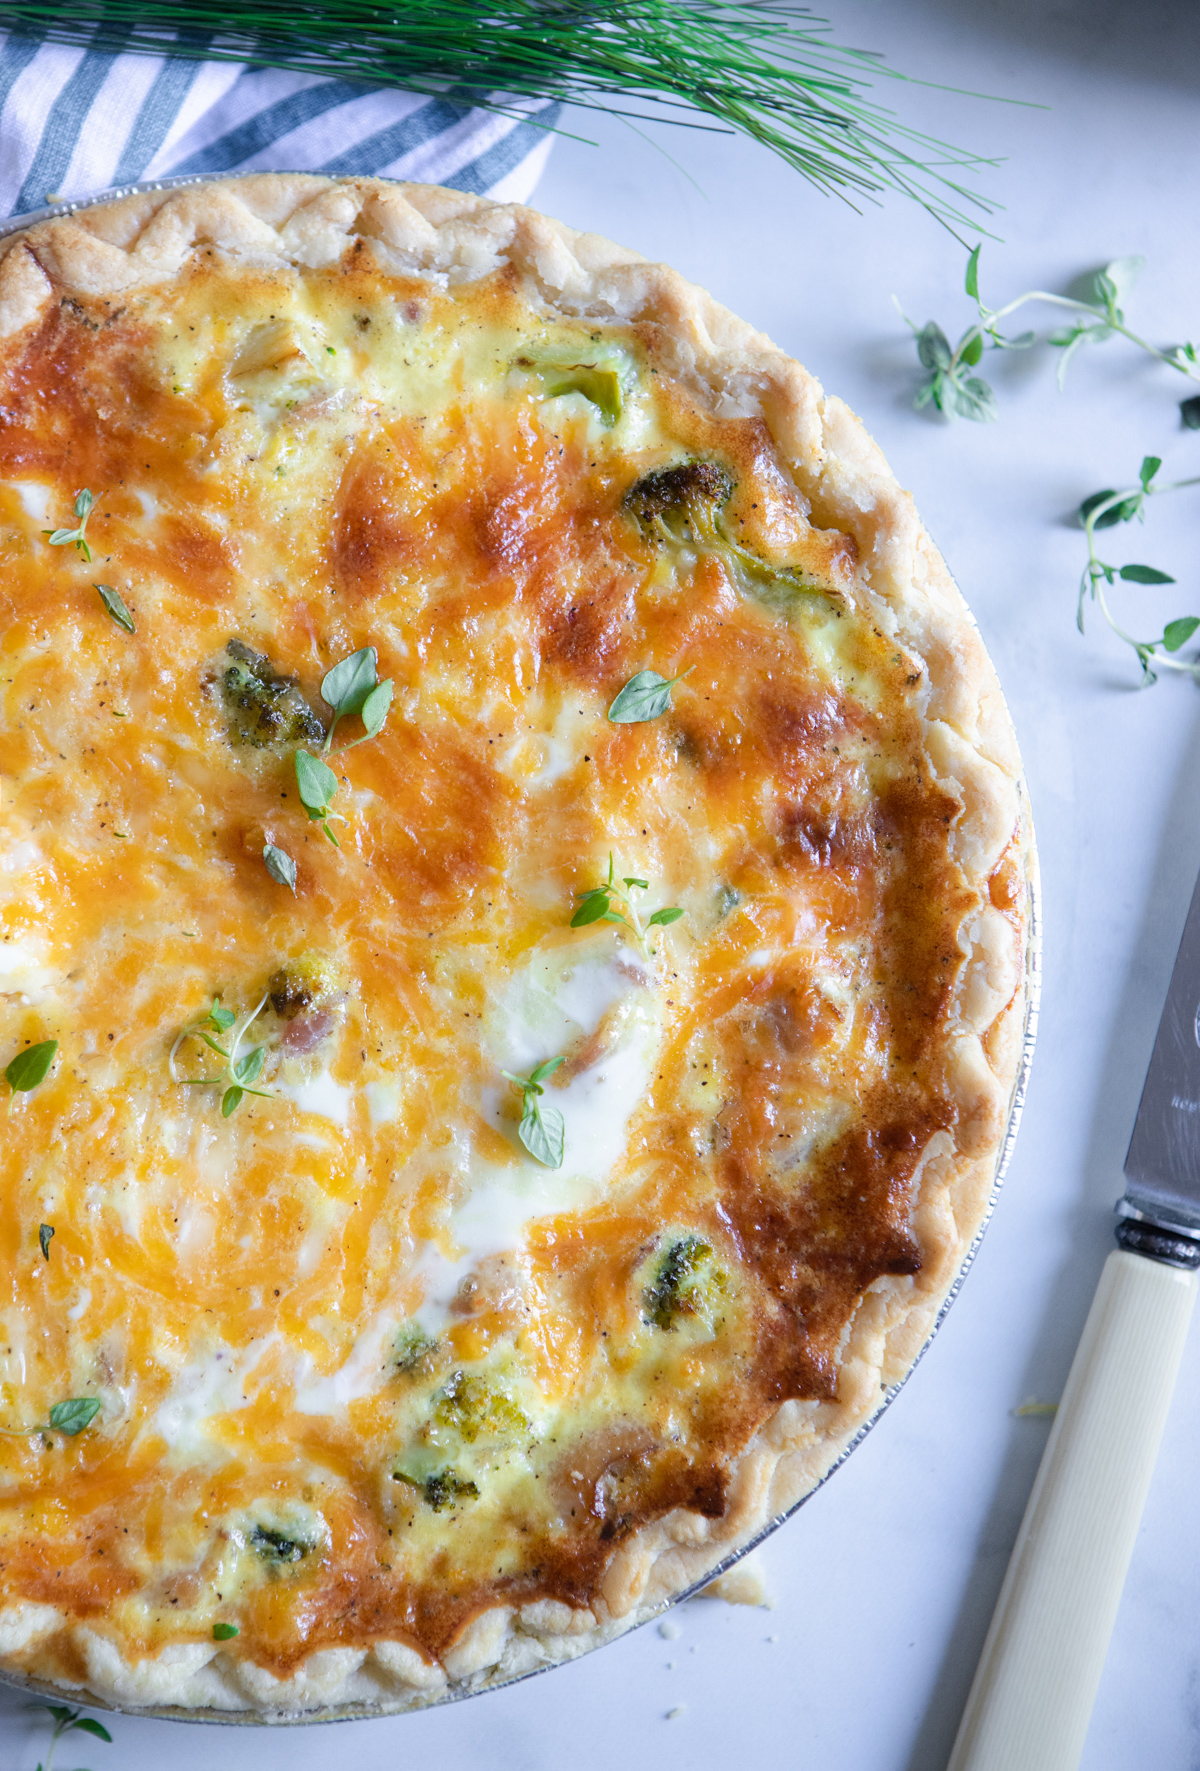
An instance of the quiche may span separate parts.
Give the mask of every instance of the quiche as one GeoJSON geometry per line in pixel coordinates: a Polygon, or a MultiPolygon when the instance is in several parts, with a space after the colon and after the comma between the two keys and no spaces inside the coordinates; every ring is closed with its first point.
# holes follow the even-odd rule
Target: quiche
{"type": "Polygon", "coordinates": [[[816,1485],[921,1351],[987,1209],[1018,1076],[1029,1001],[1033,848],[1013,733],[991,665],[937,551],[856,418],[761,336],[669,270],[523,209],[431,187],[267,174],[127,197],[9,237],[0,269],[1,979],[5,1092],[0,1333],[0,1668],[6,1677],[120,1707],[279,1718],[396,1711],[576,1656],[692,1589],[816,1485]]]}

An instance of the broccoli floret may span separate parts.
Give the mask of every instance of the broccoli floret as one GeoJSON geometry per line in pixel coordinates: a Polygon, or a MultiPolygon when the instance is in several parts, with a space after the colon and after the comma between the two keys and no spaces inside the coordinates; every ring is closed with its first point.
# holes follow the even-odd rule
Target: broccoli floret
{"type": "Polygon", "coordinates": [[[318,955],[302,955],[288,961],[270,977],[268,987],[272,1008],[281,1019],[290,1020],[313,1007],[330,994],[336,983],[334,968],[329,961],[318,955]]]}
{"type": "Polygon", "coordinates": [[[451,1467],[437,1470],[423,1477],[413,1475],[401,1468],[393,1471],[393,1480],[402,1482],[419,1491],[427,1504],[435,1512],[451,1509],[459,1501],[478,1498],[479,1490],[476,1482],[460,1477],[451,1467]]]}
{"type": "Polygon", "coordinates": [[[625,495],[624,507],[648,538],[684,542],[691,540],[715,541],[720,535],[720,513],[732,494],[734,482],[724,468],[710,460],[693,460],[649,473],[635,483],[625,495]]]}
{"type": "Polygon", "coordinates": [[[515,1437],[529,1430],[530,1422],[511,1399],[481,1376],[459,1370],[454,1372],[435,1397],[432,1413],[434,1422],[439,1426],[454,1429],[465,1443],[472,1444],[480,1437],[493,1438],[515,1437]]]}
{"type": "Polygon", "coordinates": [[[435,1511],[446,1510],[453,1507],[458,1501],[478,1498],[479,1489],[472,1480],[459,1478],[453,1470],[447,1469],[433,1473],[424,1483],[424,1493],[427,1504],[435,1511]]]}
{"type": "Polygon", "coordinates": [[[268,1527],[256,1525],[250,1534],[249,1544],[264,1560],[274,1565],[294,1564],[300,1561],[310,1553],[314,1546],[300,1537],[292,1537],[268,1527]]]}
{"type": "Polygon", "coordinates": [[[437,1341],[426,1333],[417,1322],[412,1321],[403,1323],[397,1332],[394,1348],[395,1368],[400,1373],[406,1375],[428,1372],[437,1349],[437,1341]]]}
{"type": "Polygon", "coordinates": [[[699,1318],[710,1323],[714,1308],[726,1288],[726,1276],[716,1263],[712,1248],[698,1236],[690,1235],[673,1242],[659,1261],[654,1277],[644,1296],[645,1319],[662,1330],[674,1330],[685,1317],[699,1318]]]}
{"type": "Polygon", "coordinates": [[[301,693],[297,680],[278,673],[268,658],[235,638],[228,643],[226,656],[229,660],[222,677],[222,690],[229,717],[229,738],[235,744],[264,748],[308,741],[313,743],[324,739],[324,727],[301,693]]]}
{"type": "Polygon", "coordinates": [[[795,568],[770,565],[736,538],[725,521],[724,510],[735,485],[727,470],[711,460],[694,459],[648,473],[626,492],[623,507],[647,539],[676,546],[693,545],[718,556],[738,585],[786,615],[792,612],[797,592],[839,600],[835,588],[795,568]]]}

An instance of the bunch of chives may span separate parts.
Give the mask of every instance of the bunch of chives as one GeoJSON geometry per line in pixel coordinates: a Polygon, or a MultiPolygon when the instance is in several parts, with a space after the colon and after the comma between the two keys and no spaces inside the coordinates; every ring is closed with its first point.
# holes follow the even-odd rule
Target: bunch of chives
{"type": "Polygon", "coordinates": [[[251,0],[31,0],[0,6],[0,28],[93,49],[246,62],[456,98],[502,111],[513,98],[555,100],[614,113],[742,132],[773,150],[817,188],[850,199],[874,198],[887,188],[904,192],[949,225],[966,223],[963,204],[985,211],[993,207],[960,179],[988,162],[909,127],[867,95],[873,78],[904,79],[871,52],[841,47],[830,39],[828,23],[783,0],[394,0],[390,7],[365,0],[297,0],[281,9],[251,0]]]}

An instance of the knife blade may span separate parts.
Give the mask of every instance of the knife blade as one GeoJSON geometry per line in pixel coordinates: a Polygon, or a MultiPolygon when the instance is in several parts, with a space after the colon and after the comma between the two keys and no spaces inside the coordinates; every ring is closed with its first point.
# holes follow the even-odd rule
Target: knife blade
{"type": "Polygon", "coordinates": [[[1200,1110],[1200,878],[1195,887],[1175,963],[1125,1163],[1126,1194],[1116,1207],[1122,1218],[1116,1233],[1120,1245],[1185,1268],[1200,1265],[1200,1110]]]}
{"type": "Polygon", "coordinates": [[[1014,1548],[950,1761],[949,1771],[1076,1771],[1195,1304],[1200,1266],[1200,880],[1196,881],[1125,1163],[1127,1190],[1118,1205],[1117,1248],[1107,1258],[1014,1548]]]}

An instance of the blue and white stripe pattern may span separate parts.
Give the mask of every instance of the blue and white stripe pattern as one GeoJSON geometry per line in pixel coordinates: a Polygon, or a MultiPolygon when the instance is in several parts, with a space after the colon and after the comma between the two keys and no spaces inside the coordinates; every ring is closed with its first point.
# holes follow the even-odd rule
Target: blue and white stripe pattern
{"type": "Polygon", "coordinates": [[[502,115],[460,103],[330,78],[223,62],[101,53],[0,33],[0,216],[21,214],[138,180],[188,174],[289,170],[386,176],[442,184],[508,201],[527,201],[545,163],[559,106],[518,100],[522,116],[502,115]]]}

